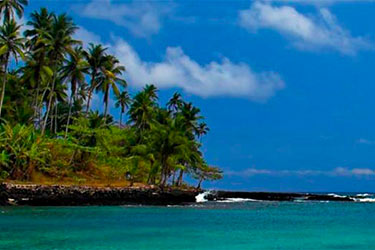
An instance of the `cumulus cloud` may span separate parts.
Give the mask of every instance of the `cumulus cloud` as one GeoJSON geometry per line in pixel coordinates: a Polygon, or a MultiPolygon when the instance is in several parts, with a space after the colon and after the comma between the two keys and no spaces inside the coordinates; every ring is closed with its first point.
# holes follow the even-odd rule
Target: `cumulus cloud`
{"type": "Polygon", "coordinates": [[[375,176],[375,170],[367,168],[351,168],[338,167],[332,170],[275,170],[263,169],[249,168],[244,170],[238,171],[228,171],[224,173],[229,176],[249,177],[259,175],[282,176],[318,176],[322,175],[327,176],[358,176],[356,177],[365,176],[375,176]]]}
{"type": "Polygon", "coordinates": [[[98,44],[102,43],[101,38],[100,36],[94,33],[89,31],[83,27],[81,26],[79,26],[79,28],[76,32],[74,36],[74,38],[79,40],[83,42],[84,46],[87,46],[89,43],[98,44]]]}
{"type": "Polygon", "coordinates": [[[117,25],[127,28],[135,35],[141,37],[147,37],[154,34],[157,34],[161,28],[163,19],[172,11],[172,4],[157,4],[156,2],[148,1],[138,1],[123,3],[115,3],[110,0],[93,0],[89,3],[84,5],[81,4],[77,5],[75,9],[78,14],[86,17],[110,21],[117,25]]]}
{"type": "MultiPolygon", "coordinates": [[[[126,66],[126,79],[130,85],[137,88],[141,88],[146,84],[154,84],[161,88],[179,88],[184,90],[185,92],[203,97],[222,96],[242,97],[261,102],[266,100],[271,97],[278,91],[284,88],[285,85],[279,74],[271,71],[263,72],[255,72],[246,63],[233,63],[228,58],[224,58],[220,61],[213,61],[203,66],[185,54],[183,50],[179,47],[168,47],[161,61],[155,62],[143,61],[136,51],[126,42],[120,38],[112,37],[115,42],[106,44],[110,52],[117,56],[121,63],[126,66]]],[[[102,43],[100,36],[81,27],[75,35],[75,38],[83,41],[86,46],[89,42],[98,43],[102,43]]]]}
{"type": "Polygon", "coordinates": [[[112,49],[116,55],[127,68],[127,79],[130,83],[139,87],[149,83],[155,84],[161,88],[168,88],[177,87],[182,89],[188,93],[204,97],[217,96],[224,96],[245,97],[257,101],[263,101],[272,96],[279,90],[284,87],[284,83],[279,75],[273,72],[255,72],[246,63],[235,63],[224,57],[221,61],[213,61],[203,66],[185,54],[183,50],[179,47],[168,47],[162,61],[158,62],[151,62],[143,61],[135,50],[125,41],[118,39],[112,49]]]}
{"type": "Polygon", "coordinates": [[[349,31],[340,26],[335,17],[327,8],[320,8],[318,14],[314,16],[310,15],[306,15],[297,11],[294,7],[288,6],[274,6],[266,2],[255,2],[249,9],[240,11],[239,16],[239,24],[250,31],[255,32],[260,29],[273,29],[286,36],[290,39],[295,47],[305,50],[328,49],[335,50],[343,54],[350,55],[354,55],[358,51],[364,49],[371,49],[373,46],[367,40],[362,37],[353,37],[349,31]]]}

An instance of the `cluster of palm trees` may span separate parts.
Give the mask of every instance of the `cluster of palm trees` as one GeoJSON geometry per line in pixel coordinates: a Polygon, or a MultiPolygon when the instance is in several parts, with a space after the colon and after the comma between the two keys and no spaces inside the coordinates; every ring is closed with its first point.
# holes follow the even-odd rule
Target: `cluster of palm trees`
{"type": "MultiPolygon", "coordinates": [[[[67,139],[72,137],[71,131],[77,122],[87,119],[92,123],[98,124],[94,129],[102,127],[111,128],[113,119],[107,112],[112,92],[116,99],[115,106],[121,111],[118,127],[126,133],[132,134],[123,146],[123,151],[120,156],[125,158],[134,166],[148,162],[147,183],[165,185],[169,183],[181,185],[184,173],[188,173],[200,180],[211,179],[221,178],[220,170],[209,166],[205,163],[200,150],[201,143],[198,141],[210,130],[202,120],[199,109],[181,99],[181,95],[177,93],[171,98],[165,108],[159,107],[157,91],[155,85],[148,85],[132,98],[126,90],[127,84],[123,77],[125,69],[116,57],[108,53],[107,49],[99,44],[89,44],[85,50],[82,42],[73,38],[78,27],[66,13],[58,15],[43,8],[31,14],[25,31],[21,34],[21,25],[17,24],[16,17],[22,18],[24,7],[28,4],[28,0],[0,0],[0,11],[3,23],[0,27],[0,51],[1,75],[0,118],[4,123],[25,124],[33,127],[33,132],[50,138],[67,139]],[[102,116],[90,109],[95,92],[102,92],[104,109],[102,116]],[[123,123],[123,116],[127,112],[129,118],[127,122],[123,123]]],[[[132,168],[134,177],[140,173],[136,168],[132,168]]],[[[76,155],[76,150],[70,161],[71,163],[76,155]]],[[[97,147],[96,143],[87,146],[97,147]]]]}

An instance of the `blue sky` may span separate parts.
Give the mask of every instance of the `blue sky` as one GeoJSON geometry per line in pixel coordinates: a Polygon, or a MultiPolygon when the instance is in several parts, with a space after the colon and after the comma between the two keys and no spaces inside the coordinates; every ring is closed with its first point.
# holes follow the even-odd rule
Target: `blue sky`
{"type": "MultiPolygon", "coordinates": [[[[160,94],[163,103],[177,90],[181,91],[185,99],[194,102],[202,111],[211,130],[204,140],[204,154],[209,164],[221,167],[225,172],[225,178],[218,182],[206,184],[206,187],[241,190],[286,191],[375,191],[375,21],[375,1],[297,1],[231,1],[227,0],[177,1],[112,1],[108,0],[50,1],[32,0],[26,11],[26,20],[29,12],[44,6],[59,13],[67,12],[81,28],[76,37],[88,42],[103,42],[116,55],[127,68],[126,78],[133,93],[147,83],[153,83],[161,89],[160,94]]],[[[118,118],[118,110],[111,108],[111,113],[118,118]]],[[[96,106],[99,110],[101,106],[98,96],[96,106]]]]}

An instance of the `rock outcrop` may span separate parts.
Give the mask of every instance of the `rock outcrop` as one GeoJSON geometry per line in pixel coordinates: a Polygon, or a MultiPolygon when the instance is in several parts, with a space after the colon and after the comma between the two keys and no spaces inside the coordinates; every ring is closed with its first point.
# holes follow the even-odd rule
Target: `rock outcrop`
{"type": "Polygon", "coordinates": [[[79,186],[69,186],[55,185],[51,186],[41,185],[24,185],[4,183],[0,185],[0,205],[20,205],[43,206],[58,206],[111,205],[177,205],[195,202],[195,196],[199,193],[194,191],[169,189],[151,188],[129,188],[105,187],[101,188],[97,187],[79,186]]]}

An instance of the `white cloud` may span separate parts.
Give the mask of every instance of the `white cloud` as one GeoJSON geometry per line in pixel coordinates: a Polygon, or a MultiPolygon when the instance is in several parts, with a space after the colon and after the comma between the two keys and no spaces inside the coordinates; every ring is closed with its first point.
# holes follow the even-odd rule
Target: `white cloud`
{"type": "Polygon", "coordinates": [[[330,176],[358,176],[356,177],[365,176],[375,176],[375,170],[367,168],[355,168],[351,169],[342,167],[339,167],[332,170],[275,170],[261,169],[251,168],[239,171],[228,171],[224,173],[229,176],[249,177],[259,175],[282,176],[317,176],[321,175],[330,176]]]}
{"type": "Polygon", "coordinates": [[[228,96],[245,97],[257,101],[262,101],[274,95],[276,91],[280,90],[284,87],[284,83],[278,74],[273,72],[267,72],[255,73],[247,64],[241,63],[233,63],[228,58],[224,58],[219,62],[213,61],[205,65],[202,65],[192,59],[179,47],[168,47],[163,60],[159,62],[146,62],[142,60],[134,49],[129,44],[119,38],[112,49],[116,55],[127,69],[127,79],[129,83],[140,87],[146,84],[152,83],[161,88],[167,88],[178,87],[189,93],[204,97],[215,96],[228,96]]]}
{"type": "Polygon", "coordinates": [[[306,50],[327,49],[336,50],[343,54],[354,55],[358,50],[365,49],[371,49],[373,46],[365,39],[361,37],[353,37],[350,32],[340,26],[335,17],[327,8],[319,8],[319,14],[315,16],[307,15],[298,12],[294,7],[288,6],[276,6],[263,2],[255,2],[249,9],[240,11],[239,16],[239,24],[250,31],[254,32],[260,29],[273,29],[290,38],[295,46],[300,49],[306,50]]]}
{"type": "MultiPolygon", "coordinates": [[[[185,92],[204,97],[219,96],[228,96],[248,98],[255,101],[264,101],[273,96],[279,90],[283,89],[285,84],[277,73],[271,72],[254,72],[246,63],[233,63],[227,58],[223,58],[220,62],[213,61],[205,65],[201,65],[186,55],[180,47],[168,47],[162,61],[154,62],[143,61],[135,50],[126,42],[119,38],[112,37],[115,42],[112,44],[105,44],[104,47],[108,47],[110,52],[117,56],[120,61],[126,68],[126,79],[130,85],[137,88],[141,88],[146,84],[154,84],[161,88],[182,88],[185,92]]],[[[89,42],[98,43],[102,43],[100,36],[81,27],[75,35],[75,38],[83,41],[86,47],[89,42]]]]}
{"type": "Polygon", "coordinates": [[[79,26],[79,28],[76,32],[74,36],[74,38],[82,41],[85,48],[90,43],[96,44],[100,44],[102,43],[101,38],[100,36],[94,33],[89,31],[83,27],[81,26],[79,26]]]}
{"type": "Polygon", "coordinates": [[[155,2],[147,1],[137,1],[125,3],[114,3],[110,0],[92,0],[91,2],[85,5],[80,4],[76,6],[76,11],[78,14],[86,17],[110,21],[117,25],[127,28],[135,35],[141,37],[146,37],[158,33],[161,28],[163,19],[172,11],[172,4],[156,4],[155,2]]]}
{"type": "Polygon", "coordinates": [[[350,169],[341,167],[337,167],[332,173],[333,175],[340,176],[374,176],[375,174],[375,170],[370,169],[366,168],[356,168],[350,169]]]}

